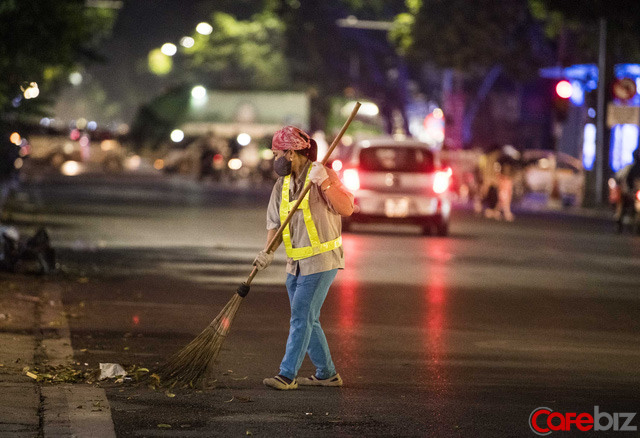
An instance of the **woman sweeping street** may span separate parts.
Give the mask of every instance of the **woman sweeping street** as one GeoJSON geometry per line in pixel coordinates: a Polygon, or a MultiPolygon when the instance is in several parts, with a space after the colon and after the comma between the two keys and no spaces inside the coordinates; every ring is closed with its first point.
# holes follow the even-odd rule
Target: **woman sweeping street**
{"type": "MultiPolygon", "coordinates": [[[[317,144],[304,131],[292,126],[287,126],[274,134],[272,148],[275,154],[274,170],[280,177],[274,185],[267,212],[267,242],[271,242],[281,224],[286,218],[291,208],[308,182],[312,184],[300,206],[282,232],[282,240],[287,254],[286,283],[291,309],[290,327],[284,357],[280,365],[279,374],[262,382],[267,386],[281,390],[295,389],[300,385],[327,386],[342,386],[343,382],[333,363],[326,338],[319,322],[320,310],[338,270],[344,268],[344,257],[341,233],[341,216],[350,216],[353,211],[353,195],[346,190],[334,171],[317,162],[317,144]],[[315,375],[308,378],[297,378],[297,374],[306,353],[316,368],[315,375]]],[[[264,269],[273,261],[273,254],[262,249],[252,263],[260,270],[264,269]]]]}

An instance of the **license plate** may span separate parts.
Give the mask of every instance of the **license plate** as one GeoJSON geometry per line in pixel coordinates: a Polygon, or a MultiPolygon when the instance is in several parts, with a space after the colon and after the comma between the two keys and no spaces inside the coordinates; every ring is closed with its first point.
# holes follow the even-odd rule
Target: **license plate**
{"type": "Polygon", "coordinates": [[[407,217],[409,210],[409,200],[405,198],[401,198],[399,199],[386,199],[385,204],[385,213],[387,217],[407,217]]]}

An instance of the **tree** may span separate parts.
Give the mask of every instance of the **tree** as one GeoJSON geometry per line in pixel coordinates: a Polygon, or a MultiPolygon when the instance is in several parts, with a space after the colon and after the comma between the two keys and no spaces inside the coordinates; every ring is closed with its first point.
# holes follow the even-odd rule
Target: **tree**
{"type": "Polygon", "coordinates": [[[248,21],[239,20],[227,13],[215,12],[210,20],[214,30],[210,35],[192,34],[195,41],[194,47],[185,50],[187,68],[192,76],[206,78],[211,87],[219,89],[276,89],[286,87],[289,83],[289,74],[285,54],[284,25],[276,15],[267,10],[252,16],[248,21]]]}
{"type": "Polygon", "coordinates": [[[640,62],[640,14],[637,1],[633,0],[619,0],[613,3],[609,1],[599,0],[590,0],[581,2],[579,8],[574,1],[562,0],[530,0],[531,9],[534,16],[545,24],[545,32],[547,36],[562,43],[558,50],[561,63],[567,65],[578,63],[596,62],[598,54],[598,31],[599,21],[602,17],[607,20],[607,37],[612,59],[618,62],[640,62]]]}
{"type": "Polygon", "coordinates": [[[471,75],[482,76],[494,66],[499,65],[506,71],[516,77],[530,77],[537,74],[537,68],[549,61],[551,56],[535,20],[531,14],[527,0],[478,0],[471,2],[464,0],[409,0],[409,13],[401,14],[396,18],[396,27],[392,34],[392,38],[403,52],[417,61],[431,62],[442,68],[454,69],[471,75]]]}
{"type": "Polygon", "coordinates": [[[87,7],[81,0],[0,0],[0,75],[3,79],[0,83],[0,113],[6,119],[10,114],[35,112],[39,111],[42,103],[48,103],[72,70],[79,65],[101,59],[96,50],[97,44],[109,31],[115,19],[116,10],[111,9],[87,7]],[[37,83],[40,95],[37,99],[23,100],[23,89],[33,82],[37,83]]]}

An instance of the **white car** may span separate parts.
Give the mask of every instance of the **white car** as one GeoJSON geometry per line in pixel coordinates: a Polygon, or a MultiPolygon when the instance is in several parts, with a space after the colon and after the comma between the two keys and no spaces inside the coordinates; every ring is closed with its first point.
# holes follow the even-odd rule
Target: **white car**
{"type": "Polygon", "coordinates": [[[421,226],[424,234],[430,234],[434,229],[439,236],[448,235],[451,206],[451,196],[449,190],[451,178],[451,169],[441,167],[437,153],[429,149],[425,143],[413,140],[396,140],[392,138],[383,138],[359,141],[353,145],[340,173],[343,183],[355,195],[355,209],[353,215],[343,221],[343,228],[347,231],[352,223],[376,222],[411,223],[421,226]]]}

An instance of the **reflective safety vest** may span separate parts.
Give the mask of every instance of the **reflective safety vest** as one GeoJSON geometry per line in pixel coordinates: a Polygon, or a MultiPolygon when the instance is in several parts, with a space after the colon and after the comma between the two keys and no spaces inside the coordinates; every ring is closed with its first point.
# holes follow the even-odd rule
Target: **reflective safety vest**
{"type": "MultiPolygon", "coordinates": [[[[311,214],[309,203],[310,189],[303,199],[299,207],[303,214],[305,226],[308,234],[311,246],[296,248],[292,248],[290,228],[288,223],[282,233],[283,242],[285,246],[287,256],[295,260],[304,259],[322,253],[327,252],[340,247],[342,243],[342,236],[327,242],[320,242],[317,230],[311,214]]],[[[290,180],[291,174],[284,177],[280,207],[280,220],[282,224],[285,221],[292,207],[296,201],[290,203],[289,198],[290,180]]],[[[309,182],[310,167],[305,180],[305,187],[309,182]]]]}

